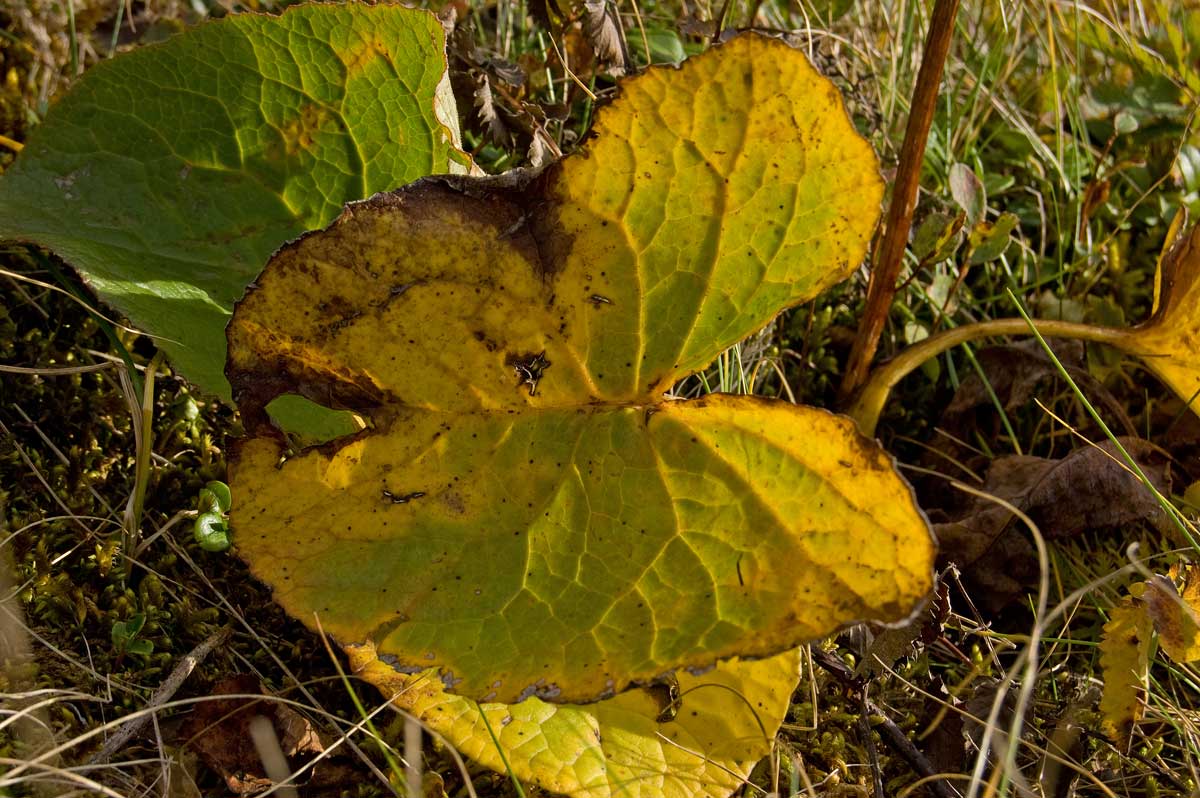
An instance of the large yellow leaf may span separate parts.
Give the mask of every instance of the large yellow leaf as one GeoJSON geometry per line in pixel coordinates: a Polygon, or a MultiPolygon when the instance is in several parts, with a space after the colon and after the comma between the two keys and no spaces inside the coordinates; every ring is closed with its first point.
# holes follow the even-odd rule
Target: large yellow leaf
{"type": "Polygon", "coordinates": [[[281,250],[234,313],[228,374],[250,434],[232,455],[238,551],[294,616],[319,619],[343,644],[373,642],[387,662],[408,674],[435,668],[444,684],[469,699],[513,703],[532,696],[562,702],[591,702],[679,668],[705,668],[726,657],[773,655],[859,619],[903,621],[930,586],[933,546],[926,522],[888,457],[846,420],[817,410],[748,397],[716,396],[693,402],[671,401],[663,391],[787,307],[842,279],[861,260],[876,218],[881,189],[870,148],[854,133],[832,85],[816,74],[801,54],[774,40],[745,35],[677,70],[655,69],[625,84],[622,97],[600,113],[595,138],[584,151],[534,177],[431,179],[350,207],[334,225],[281,250]],[[359,411],[371,420],[363,434],[290,456],[262,410],[286,392],[359,411]]]}
{"type": "Polygon", "coordinates": [[[587,798],[659,798],[723,798],[744,782],[755,762],[767,754],[785,715],[798,679],[799,658],[796,649],[760,661],[727,661],[704,675],[679,674],[677,700],[645,689],[630,690],[610,699],[586,705],[552,704],[533,698],[514,705],[480,704],[446,693],[434,670],[407,677],[376,658],[373,645],[347,648],[353,670],[393,698],[393,705],[413,714],[465,754],[498,772],[506,772],[497,741],[515,776],[524,783],[533,782],[552,792],[587,798]]]}

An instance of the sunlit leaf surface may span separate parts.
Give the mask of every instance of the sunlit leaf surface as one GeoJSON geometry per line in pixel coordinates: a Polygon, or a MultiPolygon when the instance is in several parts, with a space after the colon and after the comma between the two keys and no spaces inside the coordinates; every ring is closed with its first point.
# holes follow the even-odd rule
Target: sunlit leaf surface
{"type": "Polygon", "coordinates": [[[515,705],[477,703],[446,693],[434,670],[407,677],[374,657],[373,646],[348,649],[352,667],[394,700],[392,704],[421,718],[426,727],[446,738],[459,751],[503,774],[507,770],[487,726],[495,735],[515,776],[524,783],[534,783],[550,791],[580,798],[724,798],[744,782],[755,762],[769,753],[773,738],[784,718],[798,679],[799,657],[795,649],[758,662],[728,661],[700,677],[681,672],[674,694],[664,687],[630,690],[610,699],[585,705],[553,704],[532,698],[515,705]]]}
{"type": "Polygon", "coordinates": [[[230,331],[230,379],[250,433],[233,455],[234,529],[239,552],[295,617],[320,623],[342,643],[370,642],[401,672],[436,670],[443,685],[474,700],[513,703],[532,696],[560,702],[590,702],[680,668],[705,668],[724,658],[773,655],[860,618],[901,621],[929,588],[933,548],[926,522],[887,456],[839,416],[764,399],[718,395],[691,402],[668,400],[662,392],[779,312],[845,277],[862,258],[882,192],[870,149],[852,130],[834,88],[781,42],[746,35],[678,69],[655,69],[625,84],[621,99],[602,111],[589,147],[533,179],[429,180],[351,207],[333,227],[282,249],[237,309],[230,331]],[[286,392],[357,410],[371,420],[364,433],[289,457],[261,408],[286,392]]]}

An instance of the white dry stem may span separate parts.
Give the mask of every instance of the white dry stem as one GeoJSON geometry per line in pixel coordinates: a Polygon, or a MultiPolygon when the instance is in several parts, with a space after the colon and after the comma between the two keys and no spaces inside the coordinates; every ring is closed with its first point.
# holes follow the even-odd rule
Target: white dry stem
{"type": "Polygon", "coordinates": [[[422,749],[422,727],[412,716],[405,716],[404,721],[404,757],[406,765],[406,780],[408,787],[408,795],[414,798],[423,798],[422,749]]]}
{"type": "Polygon", "coordinates": [[[953,480],[953,486],[970,494],[1002,506],[1021,520],[1029,529],[1037,550],[1039,569],[1039,589],[1029,643],[1020,655],[1025,674],[1020,684],[1011,725],[1006,733],[998,733],[998,721],[1009,687],[1015,680],[1016,668],[1010,670],[999,684],[986,722],[967,797],[977,798],[983,772],[987,763],[993,737],[1007,738],[1002,765],[1005,774],[1017,787],[1022,794],[1033,795],[1033,791],[1016,767],[1015,759],[1017,747],[1022,735],[1025,718],[1037,679],[1040,650],[1040,640],[1043,633],[1049,594],[1049,560],[1047,547],[1043,535],[1029,516],[1008,501],[953,480]]]}
{"type": "Polygon", "coordinates": [[[298,798],[298,793],[291,783],[292,776],[288,762],[271,720],[264,715],[257,715],[249,721],[249,732],[254,745],[268,777],[277,787],[278,794],[284,798],[298,798]]]}

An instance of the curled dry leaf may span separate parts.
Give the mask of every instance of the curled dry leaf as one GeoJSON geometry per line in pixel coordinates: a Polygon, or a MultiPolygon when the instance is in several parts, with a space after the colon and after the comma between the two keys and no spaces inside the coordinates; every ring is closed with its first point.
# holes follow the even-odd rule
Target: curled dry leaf
{"type": "MultiPolygon", "coordinates": [[[[270,720],[284,754],[295,767],[325,750],[326,746],[310,722],[286,704],[269,698],[257,677],[251,674],[239,674],[224,679],[212,688],[211,695],[230,697],[218,700],[198,702],[180,730],[183,741],[200,755],[205,763],[224,778],[229,789],[239,795],[252,795],[270,788],[273,784],[266,774],[251,739],[249,725],[255,717],[262,716],[270,720]],[[248,697],[261,694],[262,700],[248,697]]],[[[347,767],[327,758],[300,781],[310,794],[326,789],[337,790],[353,775],[347,767]]]]}
{"type": "Polygon", "coordinates": [[[508,146],[512,141],[507,127],[501,118],[494,99],[489,76],[484,73],[479,73],[475,78],[474,102],[479,120],[485,128],[491,140],[503,146],[508,146]]]}
{"type": "Polygon", "coordinates": [[[583,31],[595,54],[597,60],[608,73],[614,76],[624,76],[629,59],[622,29],[615,9],[607,0],[583,0],[583,31]]]}
{"type": "Polygon", "coordinates": [[[863,630],[864,643],[859,663],[855,671],[856,676],[875,676],[883,674],[902,658],[909,656],[921,647],[930,645],[942,635],[943,627],[951,611],[948,586],[940,576],[936,579],[926,612],[917,614],[906,624],[891,627],[873,628],[867,626],[854,628],[863,630]]]}
{"type": "Polygon", "coordinates": [[[1182,591],[1178,590],[1172,580],[1159,575],[1146,582],[1142,602],[1153,623],[1161,647],[1173,661],[1180,663],[1189,663],[1200,659],[1200,567],[1193,565],[1186,569],[1182,591]]]}

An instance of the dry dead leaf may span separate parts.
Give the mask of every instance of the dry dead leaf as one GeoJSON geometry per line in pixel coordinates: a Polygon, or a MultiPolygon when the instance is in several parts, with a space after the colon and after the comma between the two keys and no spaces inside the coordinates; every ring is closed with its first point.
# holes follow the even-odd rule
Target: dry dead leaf
{"type": "MultiPolygon", "coordinates": [[[[1048,384],[1060,378],[1056,366],[1037,340],[1031,340],[1014,344],[990,347],[979,352],[977,358],[990,386],[1006,412],[1013,412],[1029,404],[1044,391],[1048,384]]],[[[1130,435],[1134,435],[1134,428],[1121,404],[1087,369],[1085,344],[1080,340],[1052,339],[1050,346],[1071,377],[1089,399],[1099,406],[1106,417],[1130,435]]],[[[942,426],[955,433],[976,428],[984,420],[989,426],[998,423],[992,399],[984,382],[976,373],[963,380],[943,415],[942,426]],[[988,415],[988,419],[980,419],[977,414],[981,410],[988,415]]]]}
{"type": "Polygon", "coordinates": [[[599,65],[611,75],[618,76],[626,74],[626,67],[628,60],[622,29],[615,11],[606,0],[584,0],[582,23],[583,31],[594,52],[599,65]]]}
{"type": "Polygon", "coordinates": [[[1162,576],[1156,576],[1145,583],[1145,591],[1142,598],[1147,613],[1152,621],[1162,649],[1177,663],[1188,663],[1200,659],[1200,613],[1196,612],[1200,604],[1200,568],[1191,565],[1186,571],[1182,595],[1172,580],[1162,576]]]}
{"type": "Polygon", "coordinates": [[[931,598],[925,612],[916,615],[906,624],[896,627],[884,627],[877,625],[865,630],[869,636],[863,655],[856,670],[856,675],[861,676],[881,675],[898,661],[924,646],[930,645],[940,637],[951,609],[948,586],[937,576],[931,598]]]}
{"type": "MultiPolygon", "coordinates": [[[[205,764],[223,777],[229,790],[238,795],[253,795],[271,788],[273,784],[266,775],[250,736],[249,725],[256,716],[264,716],[270,720],[283,750],[294,770],[326,748],[317,731],[307,719],[283,703],[269,699],[258,678],[251,674],[238,674],[221,681],[212,688],[211,696],[228,695],[226,699],[200,702],[181,728],[182,741],[202,757],[205,764]],[[262,694],[264,700],[245,697],[262,694]]],[[[351,768],[326,759],[296,783],[304,795],[320,795],[325,791],[339,789],[355,777],[351,768]]]]}
{"type": "MultiPolygon", "coordinates": [[[[1150,491],[1125,467],[1112,444],[1107,442],[1081,448],[1058,460],[1016,455],[997,458],[987,471],[983,491],[1014,504],[1030,516],[1046,539],[1068,538],[1083,532],[1117,528],[1143,521],[1165,531],[1170,521],[1150,491]]],[[[963,572],[965,581],[973,588],[972,599],[990,611],[997,611],[1022,595],[1038,578],[1037,560],[1028,532],[1008,510],[984,498],[972,497],[953,511],[953,516],[933,525],[941,546],[940,561],[955,563],[963,572]]],[[[1155,446],[1136,438],[1120,438],[1122,443],[1161,493],[1170,493],[1169,467],[1165,456],[1155,446]]]]}

